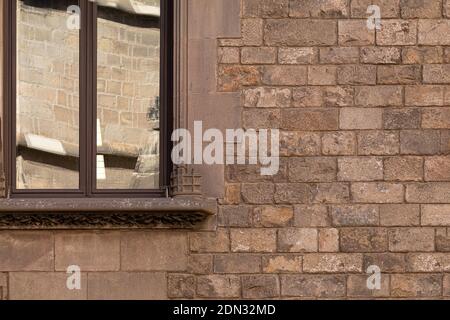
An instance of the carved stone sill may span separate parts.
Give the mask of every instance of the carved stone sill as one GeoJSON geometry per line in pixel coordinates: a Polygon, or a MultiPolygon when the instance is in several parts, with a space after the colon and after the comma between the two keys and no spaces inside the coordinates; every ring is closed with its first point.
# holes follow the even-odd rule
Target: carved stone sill
{"type": "Polygon", "coordinates": [[[178,198],[130,199],[41,199],[0,199],[0,229],[119,229],[142,228],[191,228],[204,221],[207,217],[216,213],[217,207],[217,200],[198,197],[182,197],[178,198]]]}

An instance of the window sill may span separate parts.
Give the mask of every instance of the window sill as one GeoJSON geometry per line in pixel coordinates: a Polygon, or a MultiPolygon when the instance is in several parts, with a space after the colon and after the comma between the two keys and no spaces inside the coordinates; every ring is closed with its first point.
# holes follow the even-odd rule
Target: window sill
{"type": "Polygon", "coordinates": [[[144,199],[140,198],[130,199],[106,199],[102,198],[88,199],[0,199],[0,229],[94,229],[98,228],[114,229],[174,227],[188,228],[200,223],[210,216],[215,214],[217,209],[217,203],[215,199],[196,197],[179,197],[175,198],[164,198],[144,199]]]}

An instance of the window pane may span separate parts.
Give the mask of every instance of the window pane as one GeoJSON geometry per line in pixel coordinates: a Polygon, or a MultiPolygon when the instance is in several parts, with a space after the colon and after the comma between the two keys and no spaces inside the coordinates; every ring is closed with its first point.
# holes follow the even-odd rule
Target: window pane
{"type": "Polygon", "coordinates": [[[16,143],[17,147],[16,170],[16,184],[18,189],[78,189],[79,185],[79,31],[73,14],[67,9],[72,5],[78,5],[78,1],[25,0],[17,2],[17,94],[16,117],[16,143]]]}
{"type": "Polygon", "coordinates": [[[160,62],[160,0],[135,1],[111,0],[99,0],[98,5],[97,34],[97,156],[96,172],[98,189],[159,189],[159,168],[160,114],[159,110],[160,62]]]}

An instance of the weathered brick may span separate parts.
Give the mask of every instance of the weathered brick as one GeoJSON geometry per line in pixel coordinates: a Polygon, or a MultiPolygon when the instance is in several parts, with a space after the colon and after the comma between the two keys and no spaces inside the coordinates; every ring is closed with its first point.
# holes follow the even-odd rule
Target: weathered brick
{"type": "Polygon", "coordinates": [[[400,0],[351,0],[351,16],[355,18],[368,18],[367,8],[371,5],[376,5],[380,7],[382,15],[382,18],[395,18],[399,17],[400,13],[400,6],[399,4],[400,0]]]}
{"type": "Polygon", "coordinates": [[[440,18],[441,16],[442,0],[430,0],[426,1],[420,0],[401,0],[400,4],[401,10],[401,14],[402,18],[440,18]]]}
{"type": "Polygon", "coordinates": [[[309,203],[311,200],[311,188],[309,185],[301,183],[282,183],[276,184],[275,191],[275,203],[282,204],[296,204],[309,203]]]}
{"type": "Polygon", "coordinates": [[[319,1],[313,0],[290,0],[290,7],[289,16],[299,18],[306,18],[310,17],[315,18],[341,18],[349,16],[349,11],[348,0],[323,0],[319,1]]]}
{"type": "Polygon", "coordinates": [[[240,195],[241,194],[240,189],[240,184],[236,183],[232,184],[233,183],[229,183],[225,185],[225,191],[224,198],[222,204],[229,204],[227,205],[239,204],[241,200],[240,195]]]}
{"type": "Polygon", "coordinates": [[[368,65],[347,65],[343,66],[339,66],[337,71],[338,77],[338,84],[345,85],[363,85],[365,84],[372,85],[376,84],[376,66],[368,65]]]}
{"type": "Polygon", "coordinates": [[[242,205],[243,206],[222,206],[219,208],[218,219],[218,226],[225,227],[247,227],[251,226],[252,222],[252,211],[250,206],[246,206],[242,205]]]}
{"type": "Polygon", "coordinates": [[[241,23],[242,44],[250,46],[260,46],[263,42],[263,19],[253,18],[248,18],[243,20],[242,18],[241,23]]]}
{"type": "Polygon", "coordinates": [[[361,50],[361,62],[368,64],[398,64],[401,60],[401,52],[400,48],[392,47],[362,47],[361,50]]]}
{"type": "Polygon", "coordinates": [[[302,269],[302,256],[290,255],[274,255],[270,256],[262,256],[262,268],[264,273],[301,273],[302,269]]]}
{"type": "Polygon", "coordinates": [[[412,253],[407,255],[407,267],[409,272],[450,272],[450,255],[443,253],[412,253]]]}
{"type": "Polygon", "coordinates": [[[422,64],[443,63],[443,52],[442,48],[438,47],[434,47],[430,46],[431,47],[404,47],[402,50],[402,60],[404,64],[422,64]]]}
{"type": "Polygon", "coordinates": [[[415,45],[417,36],[417,21],[409,20],[398,20],[382,19],[381,23],[382,25],[381,30],[377,31],[376,41],[378,45],[395,45],[399,46],[406,45],[415,45]]]}
{"type": "Polygon", "coordinates": [[[408,130],[400,132],[400,137],[401,147],[400,145],[401,154],[426,155],[431,155],[438,154],[440,150],[440,139],[438,131],[433,131],[429,130],[425,131],[408,130]]]}
{"type": "Polygon", "coordinates": [[[311,199],[313,203],[323,203],[336,204],[345,203],[349,202],[350,198],[350,194],[349,187],[347,183],[320,183],[311,187],[311,193],[312,199],[311,199]]]}
{"type": "Polygon", "coordinates": [[[336,66],[324,66],[321,65],[317,66],[312,66],[308,67],[308,84],[311,85],[335,85],[336,83],[337,73],[336,75],[337,70],[336,66]]]}
{"type": "Polygon", "coordinates": [[[286,17],[289,12],[289,0],[243,0],[243,17],[286,17]]]}
{"type": "Polygon", "coordinates": [[[233,47],[219,47],[218,52],[218,59],[219,63],[224,64],[239,64],[240,60],[240,53],[239,48],[233,47]]]}
{"type": "Polygon", "coordinates": [[[443,20],[421,19],[418,26],[418,41],[419,45],[450,45],[450,21],[447,19],[443,20]]]}
{"type": "Polygon", "coordinates": [[[320,133],[310,132],[286,132],[284,131],[280,133],[280,154],[287,156],[312,156],[320,154],[321,142],[321,138],[320,133]]]}
{"type": "Polygon", "coordinates": [[[369,297],[373,298],[380,297],[389,297],[390,292],[389,289],[390,276],[382,274],[381,277],[381,289],[372,289],[374,290],[369,289],[367,283],[369,275],[349,275],[347,282],[347,295],[351,297],[369,297]]]}
{"type": "Polygon", "coordinates": [[[299,85],[305,85],[307,82],[307,68],[303,66],[279,65],[277,66],[267,66],[263,68],[262,75],[262,83],[266,85],[284,85],[288,86],[290,85],[294,86],[299,85]]]}
{"type": "Polygon", "coordinates": [[[280,296],[280,288],[279,284],[278,277],[274,275],[254,275],[250,276],[244,276],[242,279],[242,294],[244,299],[255,299],[274,298],[280,296]]]}
{"type": "Polygon", "coordinates": [[[283,109],[282,112],[282,128],[288,130],[317,131],[321,131],[338,130],[338,115],[339,111],[336,109],[283,109]]]}
{"type": "Polygon", "coordinates": [[[249,108],[248,108],[243,111],[242,116],[242,124],[244,129],[252,129],[273,128],[280,128],[281,114],[280,110],[276,109],[249,108]]]}
{"type": "Polygon", "coordinates": [[[404,189],[403,185],[399,184],[391,183],[354,183],[351,187],[352,196],[355,203],[399,203],[403,202],[404,194],[404,189]]]}
{"type": "Polygon", "coordinates": [[[373,45],[375,42],[375,31],[367,28],[367,20],[339,20],[338,24],[339,34],[339,45],[344,46],[358,46],[373,45]]]}
{"type": "Polygon", "coordinates": [[[432,64],[428,64],[423,66],[423,81],[424,83],[435,84],[450,84],[450,64],[443,64],[439,65],[435,64],[431,65],[432,64]]]}
{"type": "Polygon", "coordinates": [[[295,216],[294,225],[297,227],[324,227],[331,226],[331,218],[329,214],[328,215],[328,210],[326,206],[318,205],[298,205],[294,207],[294,212],[295,216]]]}
{"type": "Polygon", "coordinates": [[[373,253],[369,254],[364,254],[364,270],[367,270],[369,267],[374,265],[379,267],[383,273],[398,273],[405,272],[406,268],[406,262],[405,255],[400,253],[373,253]]]}
{"type": "Polygon", "coordinates": [[[395,66],[378,66],[377,75],[379,85],[380,84],[413,84],[421,82],[422,74],[422,70],[420,66],[414,65],[397,65],[395,66]]]}
{"type": "Polygon", "coordinates": [[[363,155],[394,155],[399,153],[400,147],[399,137],[398,133],[394,132],[376,131],[366,131],[358,134],[358,154],[363,155]]]}
{"type": "Polygon", "coordinates": [[[329,20],[312,20],[290,19],[267,19],[264,30],[264,40],[267,45],[296,46],[308,46],[331,45],[335,45],[337,41],[337,25],[335,21],[329,20]]]}
{"type": "Polygon", "coordinates": [[[193,252],[205,253],[212,252],[229,252],[229,243],[230,243],[228,231],[225,229],[220,229],[215,232],[201,232],[191,233],[189,236],[190,250],[193,252]]]}
{"type": "Polygon", "coordinates": [[[270,108],[278,108],[289,107],[291,103],[292,94],[290,89],[284,88],[277,88],[260,87],[253,89],[247,89],[243,91],[244,99],[244,106],[247,107],[270,108]]]}
{"type": "Polygon", "coordinates": [[[340,230],[340,246],[341,252],[383,252],[387,251],[388,247],[387,234],[387,230],[383,228],[345,228],[340,230]]]}
{"type": "Polygon", "coordinates": [[[356,88],[355,93],[355,104],[359,106],[370,107],[402,106],[403,102],[403,91],[401,86],[362,86],[356,88]]]}
{"type": "Polygon", "coordinates": [[[450,108],[438,107],[440,108],[427,108],[423,110],[422,119],[422,128],[429,129],[441,129],[439,128],[445,129],[450,128],[450,108]]]}
{"type": "Polygon", "coordinates": [[[213,273],[213,259],[212,255],[200,254],[190,254],[188,258],[188,263],[187,272],[191,274],[209,274],[213,273]]]}
{"type": "Polygon", "coordinates": [[[278,252],[318,252],[318,233],[317,229],[303,228],[287,228],[279,230],[278,236],[278,252]]]}
{"type": "Polygon", "coordinates": [[[393,109],[389,108],[384,110],[383,117],[383,125],[384,129],[392,130],[399,129],[419,129],[421,122],[421,110],[416,108],[397,108],[393,109]]]}
{"type": "Polygon", "coordinates": [[[389,157],[384,160],[384,176],[385,180],[390,181],[423,181],[423,159],[420,157],[389,157]]]}
{"type": "Polygon", "coordinates": [[[291,158],[289,161],[289,182],[330,182],[336,180],[336,175],[337,169],[336,160],[332,158],[326,157],[317,157],[313,158],[291,158]]]}
{"type": "Polygon", "coordinates": [[[438,275],[428,274],[424,275],[420,274],[396,274],[391,276],[391,296],[396,297],[427,297],[440,296],[442,293],[442,275],[438,275]]]}
{"type": "Polygon", "coordinates": [[[231,229],[230,233],[231,243],[231,248],[232,252],[272,252],[276,251],[276,229],[231,229]]]}
{"type": "Polygon", "coordinates": [[[261,257],[253,255],[218,255],[214,256],[214,273],[226,273],[230,274],[235,273],[241,274],[248,273],[259,273],[261,270],[261,257]]]}
{"type": "Polygon", "coordinates": [[[281,207],[267,206],[259,207],[254,209],[253,216],[253,225],[260,227],[281,227],[288,226],[292,223],[294,215],[293,208],[287,206],[281,207]]]}
{"type": "Polygon", "coordinates": [[[444,87],[440,86],[435,86],[427,85],[425,86],[406,86],[405,91],[405,104],[408,106],[439,106],[443,105],[444,99],[444,87]]]}
{"type": "Polygon", "coordinates": [[[319,229],[319,236],[318,240],[319,244],[319,252],[338,252],[339,250],[339,230],[337,229],[332,228],[328,228],[326,229],[319,229]]]}
{"type": "Polygon", "coordinates": [[[246,183],[242,185],[242,195],[244,202],[251,204],[270,204],[273,202],[274,190],[274,185],[270,183],[246,183]]]}
{"type": "Polygon", "coordinates": [[[408,184],[406,191],[406,201],[410,203],[447,203],[450,196],[450,183],[442,182],[436,182],[432,183],[422,183],[408,184]]]}
{"type": "Polygon", "coordinates": [[[355,133],[351,132],[339,131],[341,132],[334,132],[324,133],[322,137],[322,150],[323,154],[328,155],[351,155],[355,154],[356,150],[356,140],[355,133]]]}
{"type": "Polygon", "coordinates": [[[306,273],[333,273],[356,272],[362,272],[363,258],[362,254],[338,254],[334,253],[330,254],[306,254],[303,258],[303,271],[306,273]]]}
{"type": "Polygon", "coordinates": [[[325,87],[323,95],[323,102],[325,107],[340,107],[353,106],[353,101],[354,91],[352,87],[333,86],[331,87],[325,87]]]}
{"type": "Polygon", "coordinates": [[[317,87],[298,87],[293,89],[293,107],[322,107],[325,103],[324,99],[324,95],[323,88],[317,87]]]}
{"type": "Polygon", "coordinates": [[[168,296],[170,298],[186,298],[191,299],[195,297],[195,277],[190,275],[169,274],[167,282],[168,282],[167,286],[168,296]]]}
{"type": "Polygon", "coordinates": [[[326,47],[324,48],[320,48],[320,63],[329,64],[353,64],[359,62],[359,52],[358,48],[354,47],[326,47]]]}
{"type": "Polygon", "coordinates": [[[439,156],[433,157],[425,158],[425,181],[450,181],[450,157],[446,156],[439,156]]]}
{"type": "Polygon", "coordinates": [[[379,207],[376,205],[343,205],[339,206],[333,206],[331,212],[332,217],[334,226],[377,226],[380,220],[379,217],[379,207]]]}
{"type": "Polygon", "coordinates": [[[202,298],[236,298],[240,297],[241,287],[241,282],[239,276],[229,275],[208,275],[206,276],[199,276],[197,279],[197,295],[202,298]]]}
{"type": "Polygon", "coordinates": [[[386,204],[380,206],[380,225],[385,226],[416,226],[420,225],[420,208],[418,205],[402,204],[386,204]]]}
{"type": "Polygon", "coordinates": [[[348,130],[357,129],[363,130],[374,129],[382,129],[382,118],[383,110],[378,108],[342,108],[340,111],[340,129],[348,130]]]}
{"type": "Polygon", "coordinates": [[[450,226],[450,205],[445,204],[443,205],[422,205],[422,210],[421,221],[422,225],[427,226],[450,226]]]}
{"type": "Polygon", "coordinates": [[[338,181],[374,181],[383,179],[383,162],[381,158],[365,157],[354,157],[350,158],[346,157],[347,158],[338,158],[338,181]]]}
{"type": "Polygon", "coordinates": [[[276,63],[277,53],[277,49],[270,47],[246,47],[241,49],[241,60],[242,64],[272,64],[276,63]]]}
{"type": "Polygon", "coordinates": [[[281,47],[278,51],[278,60],[280,64],[310,64],[317,63],[318,59],[318,52],[316,48],[308,47],[303,48],[301,47],[296,48],[294,47],[289,48],[289,47],[285,48],[281,47]]]}
{"type": "Polygon", "coordinates": [[[218,86],[220,91],[230,92],[231,91],[237,91],[242,86],[246,86],[257,85],[260,81],[260,73],[258,68],[254,66],[223,65],[220,65],[218,72],[218,86]]]}
{"type": "Polygon", "coordinates": [[[283,275],[280,277],[281,285],[281,295],[288,297],[302,297],[331,298],[344,297],[346,288],[346,277],[342,275],[283,275]]]}
{"type": "Polygon", "coordinates": [[[388,231],[389,241],[389,250],[392,252],[403,252],[426,251],[434,251],[435,245],[434,247],[435,233],[434,229],[420,228],[399,228],[395,229],[391,229],[388,231]]]}
{"type": "Polygon", "coordinates": [[[450,252],[450,229],[448,228],[438,228],[436,231],[436,251],[441,252],[450,252]]]}

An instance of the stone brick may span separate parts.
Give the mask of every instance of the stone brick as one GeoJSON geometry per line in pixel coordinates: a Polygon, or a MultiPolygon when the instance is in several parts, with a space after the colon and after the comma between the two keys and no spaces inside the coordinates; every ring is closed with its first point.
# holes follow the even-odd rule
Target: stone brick
{"type": "Polygon", "coordinates": [[[290,9],[289,16],[297,18],[306,18],[310,17],[315,18],[343,18],[349,16],[349,9],[347,0],[322,0],[318,1],[314,0],[290,0],[290,9]]]}
{"type": "Polygon", "coordinates": [[[322,153],[326,155],[354,155],[356,152],[356,136],[354,132],[349,132],[341,131],[339,132],[327,132],[323,134],[322,139],[322,153]]]}
{"type": "Polygon", "coordinates": [[[428,64],[423,66],[423,81],[424,83],[435,84],[450,84],[450,64],[436,65],[432,65],[428,64]]]}
{"type": "Polygon", "coordinates": [[[300,183],[282,183],[280,184],[276,184],[275,191],[275,203],[282,204],[296,204],[309,203],[311,200],[311,189],[309,185],[300,183]]]}
{"type": "Polygon", "coordinates": [[[228,274],[236,273],[240,274],[249,273],[259,273],[261,270],[261,257],[253,255],[236,255],[216,255],[214,258],[214,273],[230,273],[228,274]]]}
{"type": "Polygon", "coordinates": [[[273,255],[271,256],[262,256],[262,268],[264,273],[302,273],[302,256],[290,255],[273,255]]]}
{"type": "Polygon", "coordinates": [[[450,196],[450,183],[440,182],[435,182],[433,183],[421,183],[411,184],[407,185],[406,194],[406,201],[410,203],[447,203],[450,196]]]}
{"type": "Polygon", "coordinates": [[[331,214],[332,216],[334,226],[377,226],[380,220],[379,217],[379,207],[376,205],[343,205],[339,206],[332,206],[331,214]]]}
{"type": "Polygon", "coordinates": [[[242,44],[249,46],[260,46],[263,42],[263,19],[254,18],[241,19],[241,26],[242,44]]]}
{"type": "Polygon", "coordinates": [[[353,106],[353,101],[354,91],[352,87],[332,86],[334,87],[326,87],[324,90],[323,102],[325,107],[340,107],[353,106]]]}
{"type": "Polygon", "coordinates": [[[346,287],[346,277],[342,275],[280,275],[281,287],[281,295],[287,297],[331,298],[345,297],[346,287]]]}
{"type": "Polygon", "coordinates": [[[88,296],[87,291],[87,275],[83,273],[81,276],[81,290],[68,290],[67,283],[68,274],[65,272],[11,272],[9,275],[9,294],[8,298],[11,300],[86,300],[88,296]]]}
{"type": "Polygon", "coordinates": [[[443,253],[413,253],[407,255],[407,263],[408,271],[413,272],[450,272],[450,255],[443,253]]]}
{"type": "Polygon", "coordinates": [[[241,290],[241,284],[239,276],[227,275],[208,275],[206,276],[199,276],[197,279],[197,293],[198,297],[203,298],[239,298],[241,290]]]}
{"type": "Polygon", "coordinates": [[[441,252],[450,252],[450,229],[446,228],[438,228],[436,231],[436,244],[435,242],[436,247],[436,251],[441,252]]]}
{"type": "Polygon", "coordinates": [[[399,17],[400,13],[400,6],[399,4],[400,0],[351,0],[351,16],[354,18],[367,18],[368,14],[367,13],[367,8],[371,5],[376,5],[380,7],[382,15],[382,18],[395,18],[399,17]]]}
{"type": "Polygon", "coordinates": [[[241,194],[240,188],[240,184],[235,183],[230,185],[230,183],[225,185],[225,191],[224,198],[222,204],[228,204],[230,205],[235,204],[239,204],[241,200],[240,196],[241,194]]]}
{"type": "Polygon", "coordinates": [[[326,206],[318,205],[298,205],[294,207],[294,212],[295,216],[294,225],[297,227],[324,227],[331,226],[331,218],[329,214],[326,206]]]}
{"type": "Polygon", "coordinates": [[[312,186],[311,190],[312,202],[315,203],[323,203],[336,204],[345,203],[349,202],[350,198],[350,194],[349,187],[347,183],[320,183],[312,186]]]}
{"type": "Polygon", "coordinates": [[[446,156],[439,157],[430,157],[425,159],[425,181],[450,181],[450,157],[446,156]]]}
{"type": "Polygon", "coordinates": [[[276,129],[280,127],[280,110],[274,109],[249,108],[244,110],[242,116],[242,124],[244,129],[259,129],[272,128],[276,129]]]}
{"type": "Polygon", "coordinates": [[[241,86],[254,86],[259,84],[260,80],[260,73],[258,68],[254,66],[248,66],[226,65],[220,65],[218,72],[218,86],[220,91],[230,92],[239,90],[241,86]]]}
{"type": "Polygon", "coordinates": [[[443,15],[448,18],[450,18],[450,1],[448,0],[444,0],[443,9],[443,15]]]}
{"type": "Polygon", "coordinates": [[[442,275],[424,274],[396,274],[391,276],[391,296],[396,297],[426,297],[441,296],[442,292],[442,275]]]}
{"type": "Polygon", "coordinates": [[[205,253],[214,252],[229,252],[229,237],[227,229],[219,229],[215,232],[198,232],[189,234],[190,251],[193,252],[205,253]]]}
{"type": "Polygon", "coordinates": [[[376,131],[366,131],[358,134],[358,155],[394,155],[399,153],[400,147],[399,137],[398,133],[394,132],[376,131]]]}
{"type": "Polygon", "coordinates": [[[401,154],[426,155],[431,155],[438,154],[440,150],[440,145],[439,141],[440,139],[438,131],[433,131],[429,130],[425,131],[412,131],[408,130],[400,132],[400,137],[401,147],[400,145],[401,154]]]}
{"type": "Polygon", "coordinates": [[[424,64],[443,63],[443,52],[442,48],[438,47],[434,47],[430,46],[431,47],[404,47],[402,50],[402,60],[404,64],[424,64]]]}
{"type": "Polygon", "coordinates": [[[373,253],[369,254],[364,254],[364,270],[367,270],[369,267],[374,265],[379,267],[383,273],[398,273],[405,272],[406,268],[406,262],[405,255],[400,253],[373,253]]]}
{"type": "Polygon", "coordinates": [[[400,4],[401,10],[401,16],[406,19],[411,18],[440,18],[441,16],[442,0],[431,0],[427,1],[419,0],[401,0],[400,4]]]}
{"type": "Polygon", "coordinates": [[[218,221],[217,220],[218,226],[225,227],[247,227],[251,226],[252,222],[252,211],[250,206],[222,206],[219,208],[218,221]]]}
{"type": "Polygon", "coordinates": [[[398,108],[392,109],[384,109],[383,118],[383,125],[384,129],[392,130],[401,129],[419,129],[421,122],[421,111],[416,108],[398,108]]]}
{"type": "Polygon", "coordinates": [[[362,272],[363,256],[359,254],[325,254],[319,253],[321,254],[306,254],[303,258],[303,271],[306,273],[334,273],[357,272],[362,272]]]}
{"type": "Polygon", "coordinates": [[[286,109],[282,111],[282,128],[288,130],[317,131],[321,131],[338,130],[338,110],[336,109],[286,109]]]}
{"type": "Polygon", "coordinates": [[[330,228],[328,229],[319,229],[319,252],[338,252],[339,250],[339,230],[330,228]]]}
{"type": "Polygon", "coordinates": [[[244,276],[242,279],[242,294],[244,299],[257,299],[274,298],[280,296],[280,287],[278,277],[274,275],[253,275],[251,276],[244,276]]]}
{"type": "Polygon", "coordinates": [[[368,298],[389,297],[390,292],[389,289],[390,276],[381,274],[381,288],[372,290],[368,288],[367,284],[369,275],[349,275],[347,282],[347,295],[351,297],[366,297],[368,298]]]}
{"type": "Polygon", "coordinates": [[[54,252],[53,245],[54,241],[52,233],[46,232],[32,232],[10,231],[0,231],[0,271],[50,271],[54,269],[54,252]]]}
{"type": "Polygon", "coordinates": [[[347,158],[338,158],[338,181],[374,181],[383,179],[383,162],[381,158],[365,157],[354,157],[350,158],[346,157],[347,158]]]}
{"type": "Polygon", "coordinates": [[[298,87],[293,89],[293,107],[322,107],[325,103],[324,99],[324,95],[323,88],[317,87],[298,87]]]}
{"type": "Polygon", "coordinates": [[[269,204],[273,203],[274,193],[274,185],[270,183],[246,183],[242,185],[242,195],[244,202],[251,204],[269,204]]]}
{"type": "Polygon", "coordinates": [[[349,130],[358,129],[362,130],[377,129],[382,129],[382,118],[383,110],[378,108],[342,108],[340,111],[340,129],[349,130]]]}
{"type": "Polygon", "coordinates": [[[287,228],[279,230],[278,236],[278,252],[318,252],[318,233],[317,229],[299,228],[287,228]]]}
{"type": "Polygon", "coordinates": [[[434,229],[420,228],[399,228],[395,229],[391,229],[388,231],[389,241],[389,250],[392,252],[404,252],[427,251],[434,251],[435,245],[434,247],[435,234],[434,229]]]}
{"type": "Polygon", "coordinates": [[[423,181],[423,159],[420,157],[391,157],[384,160],[384,174],[385,180],[390,181],[423,181]]]}
{"type": "Polygon", "coordinates": [[[240,60],[240,53],[239,48],[233,47],[219,47],[218,52],[218,59],[219,63],[224,64],[239,64],[240,60]]]}
{"type": "Polygon", "coordinates": [[[395,45],[399,46],[406,45],[415,45],[417,36],[417,21],[397,20],[382,19],[381,23],[382,25],[381,30],[377,31],[376,41],[378,45],[395,45]]]}
{"type": "Polygon", "coordinates": [[[322,182],[335,181],[337,169],[336,160],[332,158],[324,157],[317,157],[313,158],[291,158],[289,161],[289,182],[322,182]]]}
{"type": "Polygon", "coordinates": [[[357,47],[324,47],[326,48],[321,48],[319,53],[320,57],[320,63],[329,64],[354,64],[359,63],[359,51],[357,47]]]}
{"type": "Polygon", "coordinates": [[[241,49],[241,60],[242,64],[272,64],[276,63],[277,53],[277,49],[270,47],[246,47],[241,49]]]}
{"type": "Polygon", "coordinates": [[[169,274],[167,282],[168,298],[186,298],[191,299],[195,297],[195,277],[190,275],[185,275],[169,274]]]}
{"type": "Polygon", "coordinates": [[[400,63],[401,59],[401,52],[400,48],[392,47],[362,47],[361,50],[361,62],[368,64],[395,64],[400,63]]]}
{"type": "Polygon", "coordinates": [[[378,107],[399,106],[403,106],[403,92],[402,87],[398,86],[364,86],[360,87],[357,87],[355,91],[355,104],[359,106],[370,107],[378,107]]]}
{"type": "Polygon", "coordinates": [[[335,85],[336,83],[337,73],[336,75],[337,70],[336,66],[325,66],[319,65],[321,66],[310,66],[308,69],[308,84],[311,85],[335,85]]]}
{"type": "Polygon", "coordinates": [[[289,0],[243,0],[243,13],[244,17],[286,17],[289,12],[289,0]]]}
{"type": "Polygon", "coordinates": [[[372,85],[376,85],[376,66],[368,65],[346,65],[344,66],[339,66],[337,71],[338,77],[338,84],[345,85],[365,85],[363,84],[372,85]]]}
{"type": "Polygon", "coordinates": [[[312,156],[320,154],[321,142],[321,138],[320,133],[308,132],[288,132],[284,131],[280,133],[280,154],[287,156],[312,156]]]}
{"type": "Polygon", "coordinates": [[[339,45],[344,46],[358,46],[373,45],[375,42],[375,31],[367,28],[367,20],[339,20],[338,24],[339,34],[339,45]]]}
{"type": "Polygon", "coordinates": [[[438,20],[425,19],[419,20],[418,31],[418,45],[450,45],[450,22],[448,19],[444,20],[438,20]]]}
{"type": "Polygon", "coordinates": [[[380,205],[380,225],[392,227],[393,226],[416,226],[420,225],[420,208],[418,205],[400,204],[390,204],[386,205],[380,205]]]}
{"type": "Polygon", "coordinates": [[[355,203],[402,203],[404,196],[404,189],[403,185],[399,184],[391,183],[354,183],[351,187],[352,196],[355,203]]]}
{"type": "Polygon", "coordinates": [[[310,64],[317,63],[318,59],[318,52],[316,48],[307,47],[303,48],[298,48],[292,47],[290,48],[279,48],[278,53],[278,60],[280,64],[310,64]]]}
{"type": "Polygon", "coordinates": [[[337,41],[337,25],[335,21],[329,20],[312,20],[290,19],[267,19],[264,30],[264,40],[267,46],[310,46],[331,45],[335,45],[337,41]]]}
{"type": "Polygon", "coordinates": [[[422,74],[422,70],[420,66],[414,65],[397,65],[395,66],[378,66],[377,75],[379,85],[380,84],[413,84],[421,82],[422,74]]]}
{"type": "Polygon", "coordinates": [[[289,107],[291,103],[292,94],[290,89],[284,88],[275,88],[259,87],[257,88],[244,90],[243,94],[244,96],[244,107],[270,108],[278,108],[289,107]]]}
{"type": "Polygon", "coordinates": [[[423,110],[422,119],[422,128],[429,129],[441,129],[439,128],[445,129],[450,128],[450,108],[438,107],[440,108],[427,108],[423,110]]]}
{"type": "Polygon", "coordinates": [[[441,86],[435,86],[427,85],[425,86],[406,86],[405,91],[405,104],[408,106],[439,106],[443,105],[444,99],[444,88],[441,86]]]}
{"type": "Polygon", "coordinates": [[[121,270],[126,271],[184,271],[187,267],[187,255],[188,251],[187,236],[184,232],[165,231],[159,232],[126,232],[122,234],[121,241],[121,270]]]}
{"type": "Polygon", "coordinates": [[[305,85],[307,82],[307,68],[304,66],[280,65],[276,66],[267,66],[263,68],[262,75],[262,83],[266,85],[281,85],[290,86],[305,85]]]}
{"type": "Polygon", "coordinates": [[[384,252],[388,250],[387,230],[383,228],[345,228],[340,230],[340,246],[341,252],[384,252]]]}
{"type": "Polygon", "coordinates": [[[450,153],[450,130],[442,130],[441,133],[440,144],[441,148],[441,152],[446,155],[449,155],[450,153]]]}
{"type": "Polygon", "coordinates": [[[60,271],[66,271],[69,265],[76,265],[80,267],[82,271],[118,271],[120,268],[120,234],[115,232],[87,233],[57,233],[55,236],[55,270],[60,271]]]}
{"type": "Polygon", "coordinates": [[[231,243],[231,252],[272,252],[276,251],[276,229],[231,229],[230,233],[231,243]]]}
{"type": "Polygon", "coordinates": [[[254,226],[263,227],[282,227],[291,225],[294,217],[293,208],[285,206],[286,207],[263,206],[265,207],[259,207],[254,209],[253,216],[253,222],[254,226]]]}
{"type": "Polygon", "coordinates": [[[213,258],[211,255],[201,254],[194,254],[196,255],[191,254],[188,258],[188,265],[187,272],[193,274],[209,274],[213,273],[213,258]]]}
{"type": "Polygon", "coordinates": [[[422,210],[421,221],[422,225],[427,226],[450,226],[450,205],[422,205],[422,210]]]}

